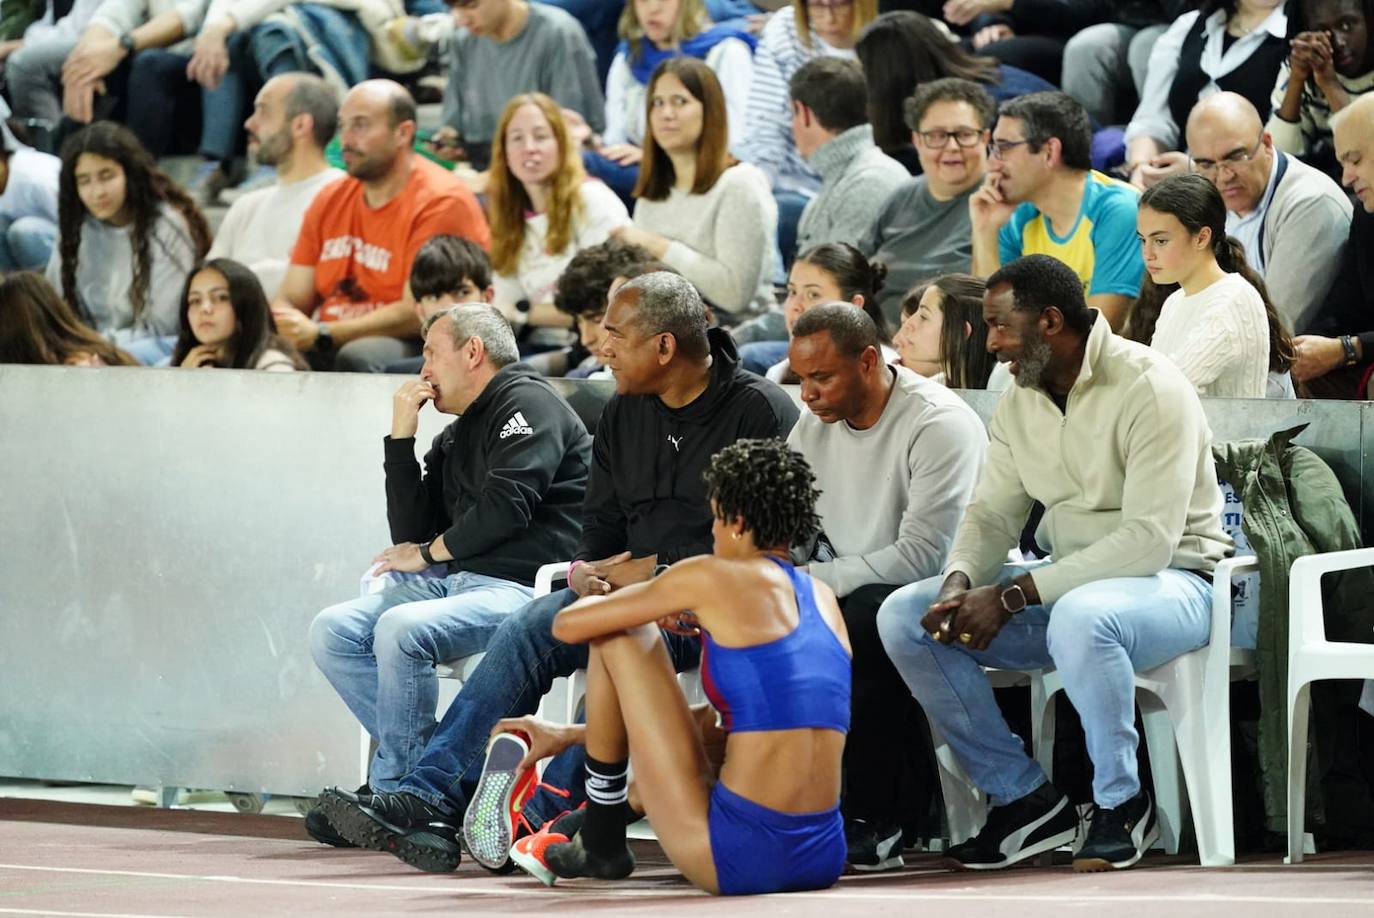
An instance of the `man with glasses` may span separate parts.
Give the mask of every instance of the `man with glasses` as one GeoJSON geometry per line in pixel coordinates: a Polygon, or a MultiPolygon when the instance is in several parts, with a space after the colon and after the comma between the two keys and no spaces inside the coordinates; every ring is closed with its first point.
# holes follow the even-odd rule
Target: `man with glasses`
{"type": "Polygon", "coordinates": [[[1116,330],[1121,327],[1140,289],[1145,271],[1136,236],[1138,191],[1090,168],[1091,126],[1086,112],[1080,104],[1063,92],[1039,92],[1017,98],[1003,105],[988,149],[989,173],[983,185],[970,199],[973,273],[985,278],[1016,258],[1032,254],[1047,254],[1067,264],[1081,280],[1089,306],[1101,312],[1116,330]]]}
{"type": "Polygon", "coordinates": [[[947,273],[969,271],[971,263],[969,200],[986,176],[988,130],[996,115],[996,102],[982,85],[960,78],[945,78],[922,83],[905,105],[905,116],[922,169],[922,175],[906,179],[877,211],[869,229],[856,244],[868,258],[887,264],[888,272],[879,304],[893,329],[901,325],[901,300],[916,282],[947,273]]]}
{"type": "Polygon", "coordinates": [[[792,130],[799,152],[823,179],[818,193],[805,207],[798,225],[797,253],[827,242],[853,242],[869,228],[876,210],[908,175],[905,169],[876,146],[867,114],[867,90],[862,66],[855,60],[819,56],[800,67],[789,82],[792,105],[792,130]]]}
{"type": "Polygon", "coordinates": [[[1209,96],[1194,107],[1187,122],[1186,135],[1191,169],[1211,181],[1223,197],[1227,210],[1227,232],[1242,242],[1248,263],[1264,278],[1271,299],[1291,331],[1305,326],[1324,299],[1341,259],[1352,208],[1346,195],[1327,175],[1276,149],[1254,106],[1240,94],[1225,92],[1209,96]]]}

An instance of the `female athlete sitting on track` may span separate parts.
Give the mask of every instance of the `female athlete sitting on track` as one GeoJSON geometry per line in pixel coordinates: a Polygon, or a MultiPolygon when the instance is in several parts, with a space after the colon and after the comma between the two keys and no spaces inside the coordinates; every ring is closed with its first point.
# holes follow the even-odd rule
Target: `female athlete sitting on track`
{"type": "Polygon", "coordinates": [[[838,805],[842,751],[849,722],[850,656],[844,625],[831,590],[788,562],[788,546],[802,542],[818,529],[812,473],[804,459],[780,440],[742,440],[716,454],[705,473],[714,513],[714,554],[682,561],[651,581],[578,601],[559,615],[553,633],[566,642],[591,642],[586,699],[586,815],[571,841],[556,822],[515,844],[512,859],[550,885],[556,877],[624,878],[635,868],[625,833],[627,759],[633,759],[639,797],[668,858],[693,884],[713,894],[749,894],[825,888],[833,884],[845,866],[846,846],[838,805]],[[703,644],[701,679],[727,734],[724,763],[715,784],[699,734],[660,638],[659,627],[701,630],[703,644]]]}

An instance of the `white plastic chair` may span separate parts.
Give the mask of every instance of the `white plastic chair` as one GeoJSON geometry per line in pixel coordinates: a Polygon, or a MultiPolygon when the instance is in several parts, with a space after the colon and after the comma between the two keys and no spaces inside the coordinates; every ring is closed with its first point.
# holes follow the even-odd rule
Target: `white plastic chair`
{"type": "MultiPolygon", "coordinates": [[[[1135,681],[1155,785],[1155,797],[1165,851],[1176,854],[1187,802],[1191,804],[1201,866],[1229,866],[1234,864],[1229,703],[1229,684],[1234,670],[1239,678],[1254,671],[1254,651],[1231,649],[1231,583],[1234,576],[1258,570],[1258,562],[1252,555],[1221,560],[1213,573],[1211,637],[1207,645],[1135,676],[1135,681]],[[1183,796],[1179,778],[1180,765],[1187,798],[1183,796]]],[[[1063,684],[1053,669],[1032,674],[1032,726],[1034,755],[1048,776],[1052,771],[1055,718],[1053,698],[1063,684]]]]}
{"type": "Polygon", "coordinates": [[[1374,549],[1366,548],[1305,556],[1297,559],[1292,565],[1289,586],[1289,628],[1287,704],[1288,718],[1288,850],[1287,863],[1296,864],[1303,860],[1305,836],[1305,794],[1311,683],[1320,680],[1374,678],[1374,646],[1326,640],[1321,578],[1328,573],[1374,566],[1374,549]]]}

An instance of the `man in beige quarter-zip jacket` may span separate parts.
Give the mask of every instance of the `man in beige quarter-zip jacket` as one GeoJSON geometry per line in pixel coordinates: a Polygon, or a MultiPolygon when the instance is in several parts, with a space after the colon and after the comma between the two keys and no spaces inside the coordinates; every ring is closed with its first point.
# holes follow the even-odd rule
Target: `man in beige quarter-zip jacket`
{"type": "Polygon", "coordinates": [[[957,535],[943,574],[895,591],[880,610],[878,622],[885,649],[929,718],[993,806],[979,835],[946,853],[954,865],[967,869],[998,869],[1074,841],[1078,822],[1067,798],[1053,787],[1002,718],[982,667],[1022,670],[1055,668],[1081,717],[1094,770],[1092,824],[1073,864],[1078,871],[1123,868],[1134,864],[1159,834],[1152,798],[1138,780],[1133,675],[1206,644],[1210,629],[1210,573],[1232,545],[1220,526],[1221,499],[1210,449],[1211,432],[1193,388],[1167,357],[1113,334],[1105,318],[1087,307],[1077,275],[1052,257],[1036,255],[1015,260],[990,277],[984,303],[989,348],[1008,366],[1017,384],[1001,398],[990,424],[990,444],[984,469],[957,535]],[[1004,565],[1036,500],[1046,507],[1036,540],[1051,550],[1052,562],[1029,571],[1004,565]]]}

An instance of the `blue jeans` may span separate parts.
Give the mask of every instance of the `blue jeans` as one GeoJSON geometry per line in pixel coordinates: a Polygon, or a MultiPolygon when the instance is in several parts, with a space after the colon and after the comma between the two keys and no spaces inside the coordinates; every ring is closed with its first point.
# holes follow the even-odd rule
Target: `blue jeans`
{"type": "MultiPolygon", "coordinates": [[[[1168,568],[1155,576],[1105,579],[1072,589],[1049,607],[1035,604],[1012,618],[984,651],[972,651],[957,642],[942,644],[929,635],[919,623],[941,588],[943,577],[929,578],[896,591],[885,601],[878,614],[878,628],[887,653],[935,728],[943,735],[974,784],[996,805],[1006,805],[1045,784],[1047,778],[1003,719],[983,667],[1017,670],[1058,669],[1068,696],[1082,719],[1088,752],[1094,766],[1093,795],[1097,806],[1116,808],[1139,793],[1134,672],[1149,670],[1209,641],[1211,585],[1195,574],[1168,568]]],[[[1022,570],[1007,567],[998,582],[1008,582],[1022,570]]]]}
{"type": "Polygon", "coordinates": [[[434,729],[438,692],[437,664],[481,653],[498,625],[511,613],[527,604],[532,593],[528,586],[466,571],[446,577],[403,582],[384,591],[328,607],[317,615],[309,629],[309,645],[314,662],[378,745],[368,776],[369,784],[376,791],[393,791],[417,763],[434,729]]]}
{"type": "Polygon", "coordinates": [[[584,168],[589,176],[599,179],[618,195],[629,210],[633,211],[635,202],[633,191],[638,180],[640,169],[639,165],[622,165],[592,150],[583,150],[582,157],[584,168]]]}
{"type": "Polygon", "coordinates": [[[803,212],[812,198],[797,191],[774,191],[778,215],[778,243],[784,271],[789,271],[794,259],[801,253],[797,251],[798,243],[797,237],[799,222],[803,212]]]}
{"type": "MultiPolygon", "coordinates": [[[[479,778],[490,731],[499,719],[533,714],[555,679],[587,667],[588,645],[559,642],[551,633],[553,618],[578,598],[568,588],[539,598],[501,622],[489,641],[483,660],[463,686],[436,729],[416,769],[400,783],[399,789],[417,796],[446,812],[461,813],[479,778]]],[[[544,773],[545,782],[574,792],[572,798],[561,798],[540,789],[525,806],[524,815],[535,826],[582,800],[584,750],[579,746],[556,757],[544,773]]],[[[700,640],[664,633],[670,656],[678,672],[697,666],[700,655],[700,640]]]]}
{"type": "Polygon", "coordinates": [[[740,345],[738,350],[741,365],[744,369],[761,376],[766,374],[767,370],[788,356],[789,341],[753,341],[740,345]]]}
{"type": "Polygon", "coordinates": [[[0,215],[0,271],[27,270],[43,270],[50,258],[57,234],[57,224],[42,217],[34,216],[9,217],[0,215]]]}

